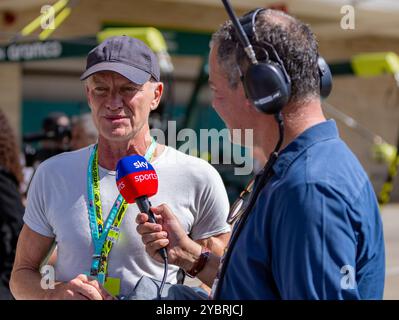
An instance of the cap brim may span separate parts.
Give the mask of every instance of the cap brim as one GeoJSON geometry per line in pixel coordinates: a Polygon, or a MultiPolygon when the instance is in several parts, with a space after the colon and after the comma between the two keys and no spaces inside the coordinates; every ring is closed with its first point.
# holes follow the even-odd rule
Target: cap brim
{"type": "Polygon", "coordinates": [[[80,80],[84,80],[95,73],[102,71],[112,71],[118,73],[133,82],[137,84],[141,85],[145,83],[150,79],[151,76],[152,75],[138,68],[124,64],[116,62],[101,62],[91,67],[84,72],[80,78],[80,80]]]}

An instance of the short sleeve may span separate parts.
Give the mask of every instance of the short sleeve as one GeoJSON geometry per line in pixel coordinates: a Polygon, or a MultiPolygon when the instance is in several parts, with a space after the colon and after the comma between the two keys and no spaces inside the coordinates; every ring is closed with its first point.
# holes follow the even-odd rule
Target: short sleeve
{"type": "Polygon", "coordinates": [[[55,236],[52,228],[48,220],[46,209],[46,201],[45,196],[47,191],[45,180],[46,172],[45,161],[38,168],[32,180],[28,193],[27,204],[25,212],[23,219],[25,223],[29,228],[38,233],[44,236],[54,238],[55,236]]]}
{"type": "Polygon", "coordinates": [[[358,288],[356,282],[356,262],[357,240],[347,213],[347,205],[342,199],[340,195],[327,186],[315,184],[306,184],[288,191],[275,202],[275,211],[279,212],[272,228],[273,255],[272,260],[272,272],[282,299],[360,299],[358,288]]]}
{"type": "Polygon", "coordinates": [[[230,227],[226,222],[229,209],[229,202],[226,190],[219,174],[212,166],[206,163],[206,170],[204,170],[203,180],[202,183],[204,187],[198,195],[199,197],[196,202],[198,203],[198,212],[190,233],[191,239],[196,240],[203,239],[220,234],[230,232],[230,227]]]}

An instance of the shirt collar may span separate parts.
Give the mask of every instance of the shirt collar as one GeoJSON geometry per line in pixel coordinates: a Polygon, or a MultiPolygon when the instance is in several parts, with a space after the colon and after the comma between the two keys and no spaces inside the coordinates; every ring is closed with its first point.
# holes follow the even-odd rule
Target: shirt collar
{"type": "Polygon", "coordinates": [[[328,120],[311,127],[306,130],[290,143],[281,151],[279,156],[276,162],[273,167],[275,174],[280,177],[284,175],[286,171],[289,167],[295,160],[298,157],[305,151],[313,145],[320,142],[331,139],[337,138],[339,137],[338,130],[336,124],[334,120],[328,120]]]}

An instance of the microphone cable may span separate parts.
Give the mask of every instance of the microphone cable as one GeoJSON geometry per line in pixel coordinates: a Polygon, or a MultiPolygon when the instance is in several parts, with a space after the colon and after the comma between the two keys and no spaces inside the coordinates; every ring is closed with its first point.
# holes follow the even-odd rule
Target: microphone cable
{"type": "Polygon", "coordinates": [[[168,258],[167,256],[163,258],[164,262],[164,271],[163,278],[161,282],[161,284],[158,291],[158,296],[161,301],[162,299],[162,293],[164,286],[165,285],[168,274],[168,258]]]}
{"type": "MultiPolygon", "coordinates": [[[[167,279],[168,273],[168,256],[166,248],[162,248],[158,250],[158,251],[163,260],[164,264],[164,271],[163,276],[158,292],[158,296],[159,300],[162,300],[162,293],[167,279]]],[[[149,220],[153,223],[156,223],[155,217],[150,208],[148,211],[149,220]]],[[[151,207],[151,202],[150,205],[151,207]]]]}
{"type": "MultiPolygon", "coordinates": [[[[168,273],[168,256],[166,248],[162,248],[158,250],[158,251],[163,260],[164,264],[164,271],[162,280],[160,286],[158,290],[158,296],[159,300],[162,300],[162,293],[167,279],[168,273]]],[[[157,223],[154,215],[151,209],[150,210],[151,204],[147,199],[147,201],[136,201],[137,204],[141,212],[145,212],[148,214],[149,220],[152,223],[157,223]],[[143,203],[144,202],[144,206],[142,205],[143,203]]]]}

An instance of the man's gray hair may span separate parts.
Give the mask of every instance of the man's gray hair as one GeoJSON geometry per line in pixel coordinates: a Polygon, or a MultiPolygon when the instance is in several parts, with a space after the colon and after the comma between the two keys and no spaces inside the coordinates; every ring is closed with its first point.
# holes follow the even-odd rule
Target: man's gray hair
{"type": "MultiPolygon", "coordinates": [[[[310,96],[319,96],[319,73],[317,64],[318,54],[318,47],[316,39],[309,26],[295,18],[280,11],[266,9],[257,15],[255,25],[256,34],[249,40],[253,45],[257,55],[268,47],[264,44],[266,42],[273,45],[283,63],[286,70],[291,79],[292,88],[290,102],[301,102],[310,96]]],[[[235,89],[240,81],[240,73],[244,74],[248,66],[248,59],[241,45],[238,40],[236,33],[231,21],[227,21],[212,35],[211,46],[217,46],[217,56],[218,62],[221,68],[225,73],[231,88],[235,89]]]]}

